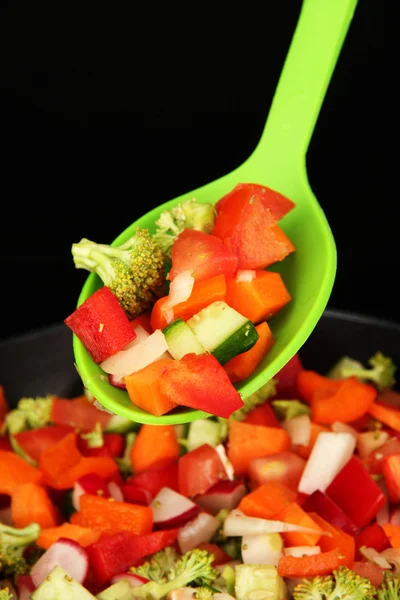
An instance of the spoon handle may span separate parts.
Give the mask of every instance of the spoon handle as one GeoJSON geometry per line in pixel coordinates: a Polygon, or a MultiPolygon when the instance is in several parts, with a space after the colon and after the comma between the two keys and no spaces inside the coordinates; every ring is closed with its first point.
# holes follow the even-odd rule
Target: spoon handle
{"type": "Polygon", "coordinates": [[[291,172],[297,167],[304,175],[306,153],[321,106],[357,4],[357,0],[304,0],[298,21],[276,90],[263,133],[251,160],[255,162],[264,162],[268,159],[268,170],[273,172],[275,168],[291,172]]]}

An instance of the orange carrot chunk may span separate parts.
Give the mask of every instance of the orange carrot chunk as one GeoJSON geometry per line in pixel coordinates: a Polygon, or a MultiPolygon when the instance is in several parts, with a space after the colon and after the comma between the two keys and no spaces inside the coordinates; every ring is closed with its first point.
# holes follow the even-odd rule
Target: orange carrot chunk
{"type": "Polygon", "coordinates": [[[284,540],[285,546],[315,546],[319,540],[323,531],[316,522],[295,502],[292,502],[284,507],[282,511],[275,517],[279,520],[284,522],[319,531],[321,531],[321,533],[310,533],[294,531],[295,532],[286,532],[281,534],[284,540]]]}
{"type": "Polygon", "coordinates": [[[377,403],[373,403],[369,408],[368,413],[375,419],[381,422],[395,430],[400,432],[400,410],[394,407],[384,405],[377,403]]]}
{"type": "Polygon", "coordinates": [[[316,513],[310,512],[308,514],[311,518],[322,530],[331,534],[331,536],[322,536],[318,542],[322,552],[328,552],[332,550],[338,549],[345,558],[344,564],[350,568],[352,568],[355,557],[355,541],[354,537],[335,527],[326,521],[316,513]]]}
{"type": "Polygon", "coordinates": [[[269,326],[265,321],[256,326],[256,330],[259,336],[258,340],[251,349],[236,356],[229,361],[223,366],[230,379],[233,383],[241,381],[251,375],[265,357],[274,344],[274,338],[271,330],[269,326]]]}
{"type": "Polygon", "coordinates": [[[31,482],[32,483],[41,483],[43,479],[41,471],[30,465],[23,459],[11,451],[0,450],[0,494],[12,496],[15,491],[20,485],[31,482]]]}
{"type": "Polygon", "coordinates": [[[80,510],[71,516],[70,521],[73,525],[79,525],[86,528],[95,529],[105,534],[110,535],[124,531],[137,535],[143,535],[151,532],[153,524],[153,511],[151,507],[116,501],[88,494],[84,494],[80,499],[80,510]]]}
{"type": "Polygon", "coordinates": [[[343,381],[329,378],[311,370],[303,370],[299,372],[297,379],[297,388],[302,399],[309,403],[311,403],[316,392],[328,392],[332,393],[339,389],[343,381]]]}
{"type": "Polygon", "coordinates": [[[259,323],[270,319],[274,316],[292,299],[286,287],[280,274],[275,272],[263,270],[257,270],[256,275],[252,281],[237,281],[236,278],[230,278],[227,282],[226,302],[241,314],[246,317],[254,323],[259,323]]]}
{"type": "Polygon", "coordinates": [[[125,377],[124,379],[131,402],[143,410],[152,414],[159,416],[165,414],[177,406],[161,391],[159,383],[160,377],[172,359],[161,359],[152,363],[140,370],[125,377]]]}
{"type": "Polygon", "coordinates": [[[61,526],[42,529],[36,543],[40,547],[47,550],[50,546],[61,538],[67,538],[75,541],[84,547],[88,546],[98,541],[101,535],[100,531],[65,522],[61,526]]]}
{"type": "Polygon", "coordinates": [[[19,528],[23,528],[33,522],[38,523],[42,529],[51,527],[55,527],[63,520],[60,512],[53,504],[46,489],[42,485],[32,482],[23,484],[17,487],[12,495],[11,504],[11,511],[12,521],[15,527],[19,528]]]}
{"type": "Polygon", "coordinates": [[[363,416],[371,407],[377,395],[376,389],[372,385],[361,383],[355,376],[341,381],[340,387],[335,392],[327,391],[316,392],[311,401],[311,407],[312,419],[316,422],[322,424],[331,424],[335,422],[348,423],[356,420],[363,416]]]}
{"type": "Polygon", "coordinates": [[[328,552],[323,552],[319,554],[301,557],[287,556],[281,557],[278,564],[278,573],[281,577],[294,578],[304,578],[329,575],[341,565],[345,564],[345,558],[341,555],[340,550],[335,549],[328,552]]]}
{"type": "Polygon", "coordinates": [[[55,480],[47,482],[49,486],[55,489],[64,490],[72,488],[78,479],[87,474],[94,473],[106,479],[110,477],[118,472],[118,466],[114,460],[110,457],[82,457],[78,463],[62,474],[55,480]]]}
{"type": "Polygon", "coordinates": [[[136,474],[146,471],[152,468],[162,468],[176,461],[179,456],[179,445],[177,441],[174,427],[170,425],[157,426],[145,424],[141,427],[131,450],[131,458],[133,469],[136,474]]]}
{"type": "Polygon", "coordinates": [[[50,484],[56,483],[58,478],[62,478],[70,469],[80,462],[82,456],[77,447],[76,435],[74,432],[67,435],[58,442],[44,451],[41,456],[39,462],[39,470],[43,473],[46,483],[50,484]]]}
{"type": "Polygon", "coordinates": [[[273,518],[282,511],[285,507],[296,499],[297,493],[278,481],[271,481],[261,485],[249,494],[243,497],[239,504],[238,509],[248,516],[269,519],[273,518]]]}
{"type": "MultiPolygon", "coordinates": [[[[185,321],[204,308],[213,302],[225,300],[226,292],[226,282],[225,275],[221,274],[194,283],[190,297],[185,301],[174,306],[173,311],[174,319],[180,317],[185,321]]],[[[168,297],[168,295],[159,299],[154,305],[151,314],[150,321],[152,330],[161,329],[165,328],[168,324],[164,314],[162,308],[168,297]]]]}
{"type": "Polygon", "coordinates": [[[291,444],[290,439],[287,432],[282,428],[260,426],[232,420],[229,427],[228,450],[228,456],[234,468],[235,474],[238,476],[248,474],[250,462],[255,458],[276,454],[289,449],[291,444]]]}

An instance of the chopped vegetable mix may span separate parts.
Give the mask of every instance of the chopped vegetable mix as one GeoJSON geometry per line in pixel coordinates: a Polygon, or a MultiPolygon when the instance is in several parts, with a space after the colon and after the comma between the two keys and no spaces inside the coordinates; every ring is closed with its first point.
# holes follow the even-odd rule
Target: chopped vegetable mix
{"type": "MultiPolygon", "coordinates": [[[[72,597],[78,600],[249,600],[256,597],[283,600],[400,600],[400,442],[396,424],[399,419],[394,363],[379,352],[368,363],[386,365],[381,379],[368,377],[363,364],[346,356],[327,374],[306,370],[297,355],[276,377],[230,413],[216,409],[214,416],[182,426],[138,425],[99,410],[88,395],[69,399],[52,396],[21,399],[13,410],[6,404],[7,389],[1,388],[0,511],[0,599],[43,600],[72,597]]],[[[192,354],[184,355],[184,369],[179,369],[179,360],[162,359],[161,392],[169,398],[203,393],[204,402],[213,400],[213,389],[192,383],[197,371],[189,366],[198,359],[204,372],[218,361],[210,354],[192,354]]],[[[220,383],[213,401],[229,382],[229,360],[219,371],[220,383]]],[[[217,402],[223,408],[223,396],[217,402]]]]}

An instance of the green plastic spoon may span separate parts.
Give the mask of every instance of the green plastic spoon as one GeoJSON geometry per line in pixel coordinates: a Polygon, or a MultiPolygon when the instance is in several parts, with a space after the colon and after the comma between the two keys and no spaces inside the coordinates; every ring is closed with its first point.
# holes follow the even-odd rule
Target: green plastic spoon
{"type": "MultiPolygon", "coordinates": [[[[154,232],[154,223],[162,211],[190,198],[213,203],[240,182],[264,184],[286,195],[296,203],[296,207],[280,222],[298,250],[275,267],[281,274],[293,299],[270,323],[276,342],[264,361],[250,377],[236,386],[244,399],[274,376],[304,344],[322,315],[331,293],[336,273],[336,247],[328,222],[309,185],[306,167],[306,153],[323,100],[357,4],[357,0],[304,0],[297,25],[259,144],[249,158],[238,168],[217,180],[163,204],[144,215],[118,236],[112,245],[118,245],[126,241],[137,227],[149,228],[150,232],[154,232]]],[[[101,370],[90,358],[79,339],[74,335],[73,342],[76,365],[85,385],[106,409],[139,423],[161,424],[177,424],[192,421],[209,415],[200,411],[188,409],[180,409],[161,417],[154,416],[134,406],[125,391],[111,386],[101,370]]],[[[78,306],[103,284],[95,274],[89,274],[78,300],[78,306]]]]}

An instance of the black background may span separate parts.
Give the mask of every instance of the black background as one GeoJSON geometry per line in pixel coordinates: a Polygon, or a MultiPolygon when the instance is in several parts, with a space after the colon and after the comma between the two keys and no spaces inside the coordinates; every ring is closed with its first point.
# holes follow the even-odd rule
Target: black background
{"type": "MultiPolygon", "coordinates": [[[[300,0],[258,3],[222,4],[145,5],[117,2],[102,3],[13,2],[0,8],[0,66],[1,222],[0,251],[1,307],[0,337],[5,337],[62,320],[73,311],[86,273],[75,270],[70,253],[70,244],[84,236],[106,244],[141,214],[160,203],[223,175],[245,160],[258,142],[301,6],[300,0]]],[[[307,158],[310,183],[331,224],[338,247],[338,274],[329,306],[399,320],[395,286],[399,265],[397,249],[396,191],[386,191],[387,168],[385,135],[387,117],[383,43],[384,33],[383,2],[360,0],[316,127],[307,158]]]]}

